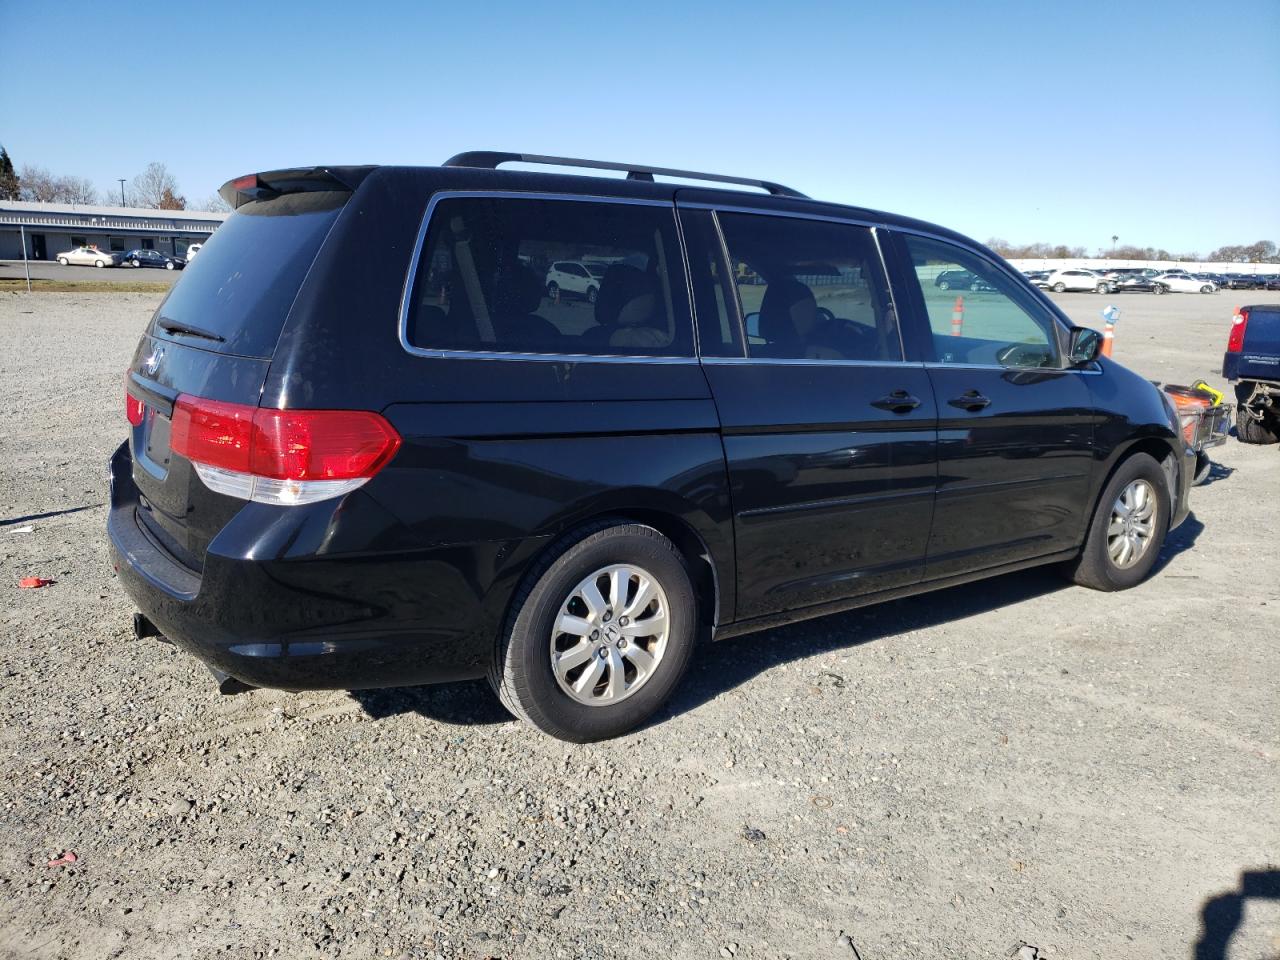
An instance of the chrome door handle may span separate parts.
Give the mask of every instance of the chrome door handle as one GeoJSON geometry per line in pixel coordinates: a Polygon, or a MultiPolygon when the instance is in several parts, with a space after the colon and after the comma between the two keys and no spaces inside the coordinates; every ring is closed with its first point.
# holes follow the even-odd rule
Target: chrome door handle
{"type": "Polygon", "coordinates": [[[904,390],[897,390],[887,396],[872,402],[872,406],[888,411],[901,414],[910,412],[921,405],[921,401],[904,390]]]}
{"type": "Polygon", "coordinates": [[[949,405],[972,412],[979,411],[990,405],[991,401],[976,390],[970,390],[963,395],[949,401],[949,405]]]}

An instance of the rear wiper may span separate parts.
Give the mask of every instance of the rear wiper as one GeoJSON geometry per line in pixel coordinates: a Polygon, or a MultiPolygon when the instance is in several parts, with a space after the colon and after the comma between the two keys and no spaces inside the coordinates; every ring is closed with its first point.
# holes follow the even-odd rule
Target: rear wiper
{"type": "Polygon", "coordinates": [[[184,334],[210,340],[216,342],[225,342],[225,337],[208,330],[167,318],[161,318],[158,325],[165,332],[173,334],[184,334]]]}

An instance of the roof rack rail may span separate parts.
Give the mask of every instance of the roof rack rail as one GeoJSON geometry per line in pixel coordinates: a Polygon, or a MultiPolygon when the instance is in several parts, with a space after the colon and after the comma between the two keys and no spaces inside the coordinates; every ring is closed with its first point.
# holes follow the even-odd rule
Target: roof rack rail
{"type": "Polygon", "coordinates": [[[469,151],[455,155],[445,162],[444,166],[496,169],[500,164],[518,162],[627,172],[627,179],[652,182],[656,175],[756,187],[766,190],[771,195],[809,199],[806,195],[792,188],[776,183],[757,179],[737,177],[668,168],[551,156],[490,151],[469,151]]]}

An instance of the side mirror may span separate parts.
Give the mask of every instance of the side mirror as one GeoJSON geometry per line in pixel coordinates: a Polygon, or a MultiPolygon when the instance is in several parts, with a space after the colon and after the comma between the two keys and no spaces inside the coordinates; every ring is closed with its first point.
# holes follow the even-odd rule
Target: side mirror
{"type": "Polygon", "coordinates": [[[1095,330],[1088,328],[1076,327],[1071,330],[1069,353],[1070,362],[1074,365],[1084,364],[1096,360],[1100,353],[1103,340],[1102,334],[1095,330]]]}

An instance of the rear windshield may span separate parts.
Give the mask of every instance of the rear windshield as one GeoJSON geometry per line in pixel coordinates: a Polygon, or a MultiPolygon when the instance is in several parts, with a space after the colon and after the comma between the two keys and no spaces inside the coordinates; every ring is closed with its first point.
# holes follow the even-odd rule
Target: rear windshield
{"type": "Polygon", "coordinates": [[[349,193],[325,191],[297,193],[241,206],[209,238],[160,307],[152,323],[152,334],[204,349],[250,357],[271,357],[289,310],[310,266],[349,193]],[[167,323],[181,325],[209,336],[163,330],[167,323]]]}

